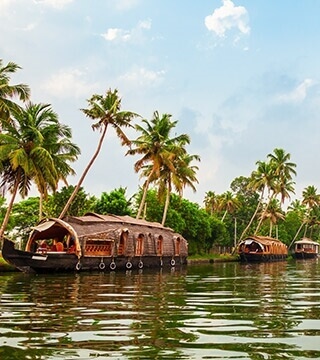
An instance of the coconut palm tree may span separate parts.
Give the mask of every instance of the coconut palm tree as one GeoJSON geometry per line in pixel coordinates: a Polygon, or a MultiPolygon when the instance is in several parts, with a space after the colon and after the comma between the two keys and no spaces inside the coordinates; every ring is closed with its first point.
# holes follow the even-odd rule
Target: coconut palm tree
{"type": "Polygon", "coordinates": [[[263,211],[261,215],[262,216],[263,216],[262,222],[263,221],[269,220],[269,235],[271,238],[272,234],[273,226],[276,225],[279,220],[284,220],[285,216],[282,210],[279,202],[278,199],[273,198],[270,202],[267,208],[267,210],[263,211]]]}
{"type": "MultiPolygon", "coordinates": [[[[194,183],[198,183],[196,176],[196,172],[199,168],[195,165],[191,165],[193,160],[200,161],[200,157],[197,155],[191,155],[182,150],[176,151],[176,155],[173,161],[173,171],[165,166],[159,179],[160,184],[159,185],[160,192],[165,189],[166,198],[165,203],[162,221],[162,225],[166,224],[165,223],[170,200],[170,195],[172,191],[172,185],[181,198],[182,197],[184,188],[188,186],[195,192],[196,190],[194,183]]],[[[178,145],[178,149],[184,149],[182,145],[178,145]]]]}
{"type": "Polygon", "coordinates": [[[248,188],[254,191],[260,192],[260,195],[258,203],[254,213],[251,218],[248,224],[241,234],[239,241],[242,240],[249,229],[253,221],[256,217],[259,210],[262,204],[265,195],[265,191],[271,187],[273,182],[271,171],[271,167],[269,163],[262,161],[257,161],[256,164],[258,166],[256,170],[252,172],[250,181],[248,184],[248,188]]]}
{"type": "Polygon", "coordinates": [[[95,122],[92,126],[93,130],[98,130],[102,132],[96,149],[91,159],[86,167],[69,199],[61,213],[59,218],[63,218],[67,212],[70,206],[81,186],[87,174],[100,152],[108,127],[111,126],[115,131],[120,140],[122,145],[129,145],[130,141],[122,130],[125,127],[131,127],[131,121],[136,117],[140,115],[129,111],[121,111],[121,98],[119,97],[117,89],[113,90],[109,89],[104,96],[95,94],[88,100],[88,108],[84,109],[81,109],[86,116],[95,121],[95,122]]]}
{"type": "MultiPolygon", "coordinates": [[[[291,176],[296,175],[295,166],[297,165],[289,161],[291,157],[290,153],[286,153],[283,149],[275,148],[273,154],[271,153],[267,156],[269,160],[271,179],[271,183],[269,188],[270,192],[269,200],[267,204],[264,209],[265,213],[267,210],[269,205],[275,196],[276,197],[279,193],[281,196],[281,203],[283,203],[286,198],[290,198],[290,192],[294,193],[294,183],[291,176]]],[[[257,234],[261,225],[262,219],[266,216],[262,215],[255,231],[255,234],[257,234]]]]}
{"type": "Polygon", "coordinates": [[[225,218],[228,213],[232,213],[237,209],[240,207],[240,203],[237,197],[230,191],[227,191],[221,195],[220,201],[220,208],[225,210],[222,218],[221,221],[223,222],[225,218]]]}
{"type": "MultiPolygon", "coordinates": [[[[46,196],[48,188],[55,192],[60,176],[60,171],[55,167],[55,163],[53,159],[52,152],[58,150],[56,147],[50,147],[47,142],[53,140],[58,141],[65,133],[59,125],[57,114],[53,111],[49,105],[28,103],[26,109],[16,108],[11,110],[11,121],[2,119],[1,123],[3,131],[0,134],[0,167],[1,180],[0,185],[2,188],[6,187],[12,194],[5,217],[0,229],[0,238],[2,238],[9,219],[10,213],[18,190],[22,198],[27,196],[33,180],[35,182],[41,194],[46,196]],[[49,135],[53,136],[51,140],[48,139],[49,135]]],[[[59,150],[62,155],[64,149],[59,150]]],[[[59,154],[54,154],[54,156],[59,156],[59,154]]],[[[68,157],[68,161],[73,159],[68,157]]]]}
{"type": "Polygon", "coordinates": [[[146,177],[143,187],[143,193],[136,217],[140,218],[144,206],[147,193],[150,183],[160,178],[163,167],[169,169],[174,173],[174,165],[173,163],[176,156],[177,144],[183,146],[190,143],[189,135],[184,134],[171,138],[170,137],[171,130],[176,126],[177,121],[171,121],[171,114],[166,114],[160,115],[156,110],[151,121],[144,119],[142,121],[142,125],[137,124],[135,129],[142,134],[136,139],[131,142],[135,147],[128,150],[127,154],[132,155],[143,155],[142,158],[137,161],[134,166],[135,171],[138,172],[142,170],[141,176],[146,177]]]}
{"type": "Polygon", "coordinates": [[[22,84],[10,85],[10,76],[15,73],[18,69],[22,68],[13,62],[9,62],[5,66],[2,59],[0,59],[0,118],[8,120],[10,117],[10,111],[19,107],[12,99],[16,97],[21,101],[25,101],[29,100],[30,96],[30,89],[28,85],[22,84]]]}
{"type": "Polygon", "coordinates": [[[214,191],[209,191],[205,193],[204,203],[206,212],[210,213],[210,215],[213,215],[214,212],[217,211],[218,207],[218,197],[214,191]]]}

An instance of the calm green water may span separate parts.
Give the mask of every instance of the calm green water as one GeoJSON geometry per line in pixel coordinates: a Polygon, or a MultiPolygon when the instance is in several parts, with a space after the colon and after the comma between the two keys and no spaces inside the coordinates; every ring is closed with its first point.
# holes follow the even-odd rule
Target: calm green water
{"type": "Polygon", "coordinates": [[[194,265],[172,271],[135,271],[124,273],[97,273],[52,275],[0,274],[0,360],[43,359],[320,359],[320,262],[312,261],[282,262],[269,264],[247,265],[228,263],[199,266],[194,265]]]}

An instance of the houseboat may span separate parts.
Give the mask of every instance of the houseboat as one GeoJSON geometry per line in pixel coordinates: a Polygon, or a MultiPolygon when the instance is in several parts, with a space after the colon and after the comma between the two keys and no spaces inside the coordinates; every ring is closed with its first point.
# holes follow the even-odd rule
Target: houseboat
{"type": "Polygon", "coordinates": [[[24,250],[17,250],[13,242],[7,239],[3,240],[2,256],[7,262],[23,272],[33,273],[71,271],[93,270],[108,271],[150,268],[172,267],[187,264],[188,243],[181,235],[176,233],[171,229],[158,223],[133,218],[129,216],[101,215],[92,212],[80,217],[69,216],[63,219],[51,218],[42,220],[37,226],[33,227],[24,250]]]}
{"type": "Polygon", "coordinates": [[[294,247],[293,256],[297,259],[307,259],[314,258],[318,257],[319,251],[319,243],[315,242],[308,238],[305,237],[300,240],[299,240],[294,243],[294,247]]]}
{"type": "Polygon", "coordinates": [[[241,262],[262,262],[273,261],[286,260],[288,253],[288,249],[286,245],[279,240],[270,237],[258,236],[251,236],[241,241],[238,245],[238,254],[241,262]]]}

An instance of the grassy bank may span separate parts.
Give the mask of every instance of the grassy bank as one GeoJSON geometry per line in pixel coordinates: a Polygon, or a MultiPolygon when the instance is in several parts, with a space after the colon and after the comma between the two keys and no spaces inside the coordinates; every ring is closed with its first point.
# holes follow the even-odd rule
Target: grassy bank
{"type": "Polygon", "coordinates": [[[1,251],[0,253],[0,272],[12,271],[16,271],[16,269],[12,266],[7,263],[3,258],[1,254],[1,251]]]}
{"type": "Polygon", "coordinates": [[[188,257],[188,263],[192,264],[199,263],[207,263],[226,262],[234,262],[239,260],[237,255],[225,254],[220,254],[222,255],[216,254],[211,254],[209,255],[192,255],[188,257]]]}

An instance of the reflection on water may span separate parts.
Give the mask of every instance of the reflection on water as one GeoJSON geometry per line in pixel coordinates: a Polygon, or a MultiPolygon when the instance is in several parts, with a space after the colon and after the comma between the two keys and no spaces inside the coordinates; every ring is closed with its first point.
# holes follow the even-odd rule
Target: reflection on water
{"type": "Polygon", "coordinates": [[[290,262],[250,265],[231,263],[196,266],[160,272],[144,271],[47,275],[9,274],[0,274],[0,360],[25,359],[180,359],[320,359],[320,284],[319,265],[317,260],[290,262]]]}

